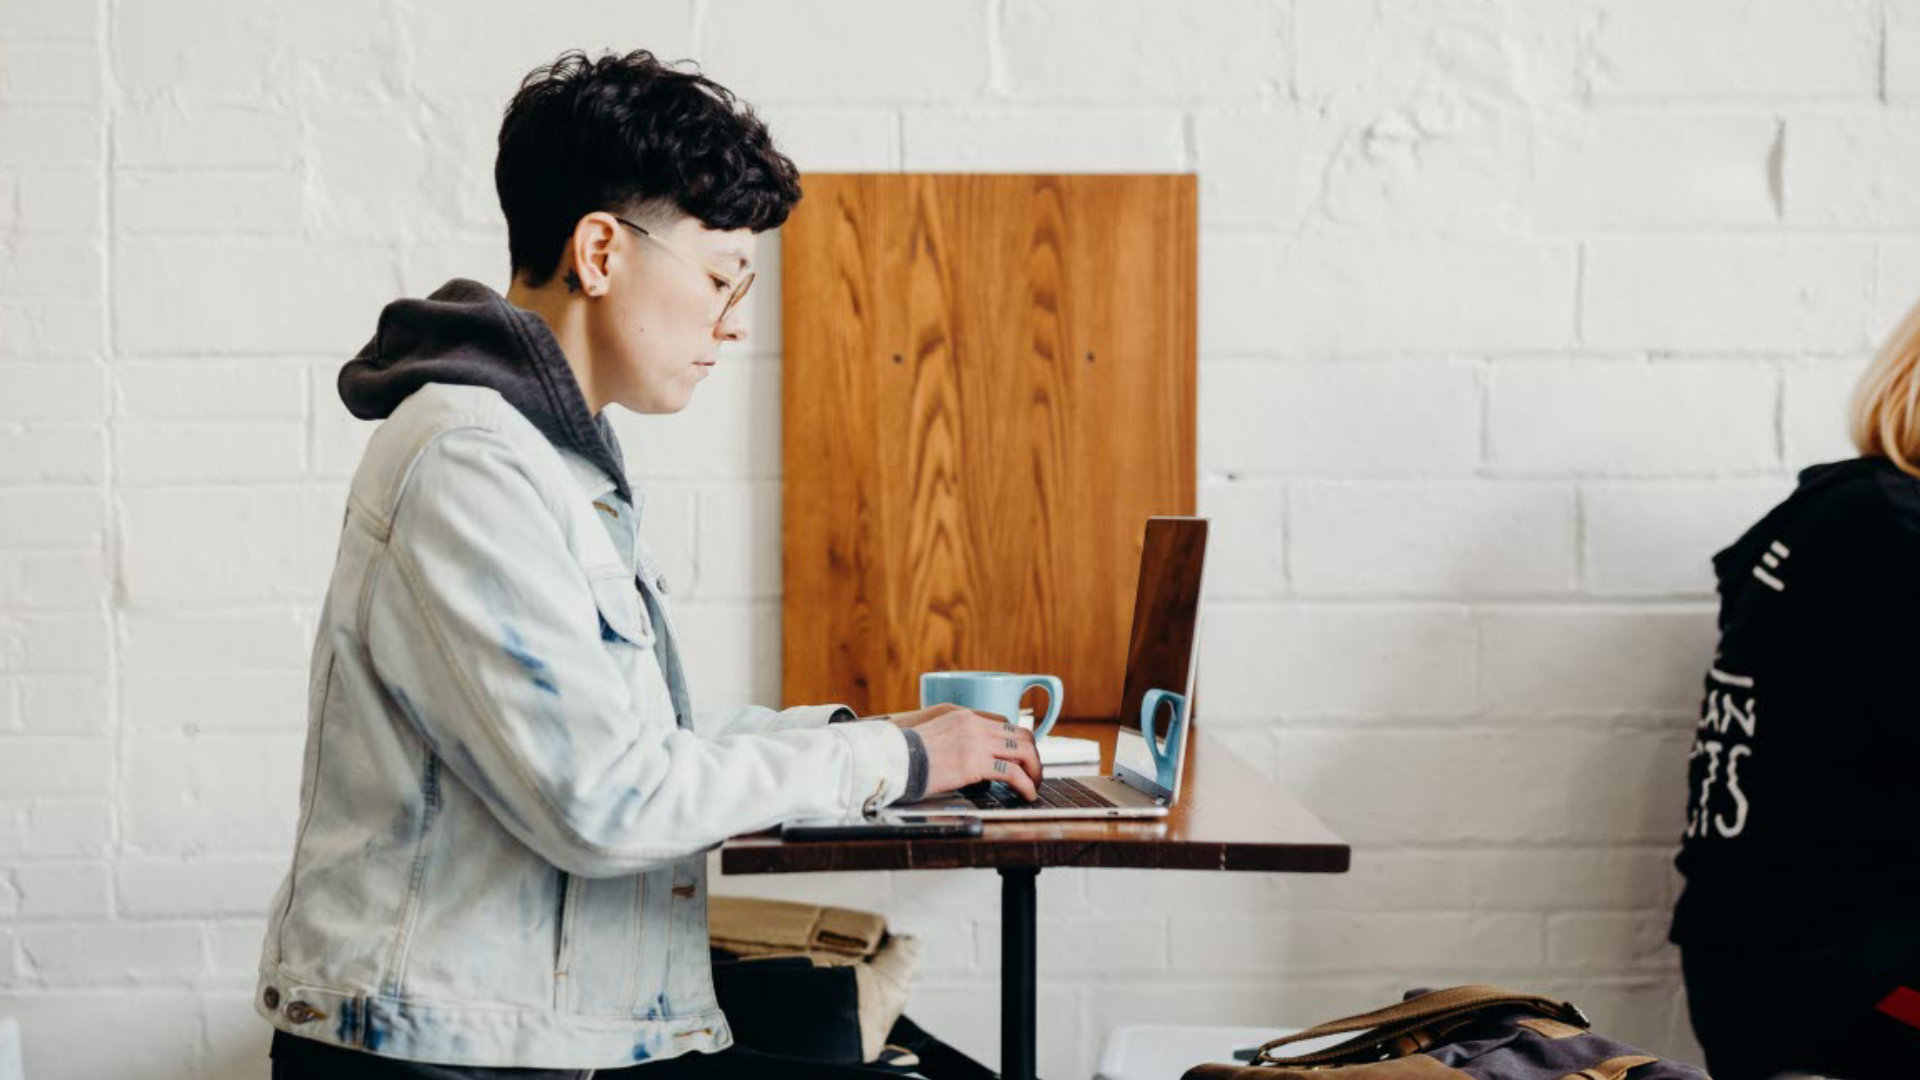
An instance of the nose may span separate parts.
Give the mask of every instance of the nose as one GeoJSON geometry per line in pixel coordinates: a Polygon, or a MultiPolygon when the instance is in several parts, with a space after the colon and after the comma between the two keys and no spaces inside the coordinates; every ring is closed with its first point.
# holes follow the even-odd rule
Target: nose
{"type": "Polygon", "coordinates": [[[746,340],[749,335],[743,304],[735,304],[732,310],[714,326],[714,336],[721,341],[741,342],[746,340]]]}

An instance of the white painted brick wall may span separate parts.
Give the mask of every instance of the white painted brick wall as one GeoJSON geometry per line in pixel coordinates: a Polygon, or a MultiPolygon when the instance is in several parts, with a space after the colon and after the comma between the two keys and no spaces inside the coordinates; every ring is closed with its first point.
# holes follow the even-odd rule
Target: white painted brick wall
{"type": "Polygon", "coordinates": [[[1767,111],[1684,112],[1623,108],[1612,111],[1568,115],[1566,123],[1541,131],[1540,181],[1533,193],[1533,223],[1543,231],[1597,233],[1618,230],[1761,226],[1773,224],[1778,212],[1770,160],[1780,143],[1783,124],[1767,111]]]}
{"type": "Polygon", "coordinates": [[[1838,0],[1829,4],[1802,0],[1711,0],[1679,6],[1655,0],[1622,0],[1606,4],[1604,16],[1596,20],[1594,94],[1598,97],[1747,98],[1758,100],[1808,98],[1872,103],[1879,88],[1879,31],[1882,5],[1869,0],[1838,0]],[[1725,47],[1695,51],[1709,36],[1725,47]]]}
{"type": "Polygon", "coordinates": [[[1672,237],[1594,240],[1586,245],[1582,303],[1582,338],[1586,344],[1605,349],[1708,352],[1722,350],[1793,355],[1805,351],[1857,350],[1868,340],[1867,312],[1874,261],[1874,247],[1867,239],[1806,239],[1798,236],[1770,235],[1763,237],[1672,237]]]}
{"type": "MultiPolygon", "coordinates": [[[[1663,941],[1689,715],[1713,638],[1709,558],[1813,462],[1848,455],[1841,409],[1860,364],[1920,291],[1920,208],[1907,183],[1920,159],[1920,6],[1909,0],[1383,0],[1240,0],[1204,5],[1066,0],[588,2],[548,8],[466,0],[308,4],[22,0],[0,6],[0,1011],[24,1022],[30,1076],[258,1077],[267,1035],[246,1002],[264,916],[292,837],[310,636],[351,472],[370,429],[336,403],[334,372],[369,337],[380,304],[462,275],[504,287],[505,239],[490,183],[497,116],[519,77],[566,46],[639,48],[688,57],[753,103],[804,170],[1193,171],[1200,175],[1200,503],[1216,522],[1203,693],[1213,730],[1357,844],[1354,873],[1339,878],[1053,870],[1040,878],[1044,1074],[1085,1077],[1108,1029],[1123,1022],[1302,1023],[1377,1004],[1416,984],[1490,978],[1577,998],[1611,1032],[1660,1050],[1691,1053],[1673,954],[1663,941]]],[[[648,525],[678,597],[698,699],[775,701],[779,685],[780,284],[778,235],[765,238],[748,339],[683,416],[617,420],[636,473],[652,480],[648,525]]],[[[720,878],[716,889],[879,907],[927,944],[914,1013],[990,1061],[995,1058],[998,893],[990,873],[720,878]]]]}

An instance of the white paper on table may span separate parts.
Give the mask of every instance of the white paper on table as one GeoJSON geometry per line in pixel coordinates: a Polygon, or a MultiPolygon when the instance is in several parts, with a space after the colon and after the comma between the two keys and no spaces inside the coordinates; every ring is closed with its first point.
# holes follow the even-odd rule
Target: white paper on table
{"type": "MultiPolygon", "coordinates": [[[[1042,768],[1050,768],[1081,765],[1091,765],[1096,773],[1099,762],[1099,745],[1095,740],[1054,736],[1043,736],[1036,741],[1042,768]]],[[[1020,726],[1031,730],[1034,724],[1033,709],[1022,707],[1017,721],[1020,726]]]]}
{"type": "Polygon", "coordinates": [[[1095,740],[1054,736],[1045,736],[1036,741],[1042,767],[1048,768],[1079,764],[1097,766],[1099,762],[1099,744],[1095,740]]]}

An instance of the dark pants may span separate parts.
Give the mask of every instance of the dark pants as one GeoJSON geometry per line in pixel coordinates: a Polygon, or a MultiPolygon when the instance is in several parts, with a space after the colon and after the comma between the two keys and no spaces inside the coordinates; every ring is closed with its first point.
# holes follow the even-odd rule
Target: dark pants
{"type": "Polygon", "coordinates": [[[1914,979],[1913,946],[1886,938],[1874,949],[1849,948],[1784,955],[1764,948],[1726,949],[1682,947],[1681,956],[1691,1022],[1713,1080],[1765,1080],[1790,1069],[1846,1080],[1912,1080],[1920,1075],[1920,1031],[1877,1011],[1874,1006],[1894,988],[1914,979]]]}
{"type": "MultiPolygon", "coordinates": [[[[276,1030],[271,1044],[272,1080],[582,1080],[588,1069],[506,1068],[439,1065],[398,1060],[290,1035],[276,1030]]],[[[751,1077],[802,1080],[899,1080],[901,1072],[858,1066],[821,1064],[756,1052],[737,1046],[715,1054],[691,1053],[661,1061],[593,1071],[594,1080],[732,1080],[751,1077]]],[[[992,1076],[904,1019],[893,1031],[893,1042],[921,1054],[923,1075],[969,1080],[992,1076]]]]}

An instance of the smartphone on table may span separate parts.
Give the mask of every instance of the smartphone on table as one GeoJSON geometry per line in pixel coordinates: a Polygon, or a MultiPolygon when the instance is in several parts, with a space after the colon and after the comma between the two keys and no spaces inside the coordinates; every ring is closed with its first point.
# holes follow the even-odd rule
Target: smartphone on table
{"type": "Polygon", "coordinates": [[[805,841],[855,839],[905,839],[978,837],[982,832],[981,819],[976,815],[935,812],[892,812],[881,818],[848,820],[840,818],[805,818],[788,821],[781,826],[781,839],[791,841],[805,841]]]}

